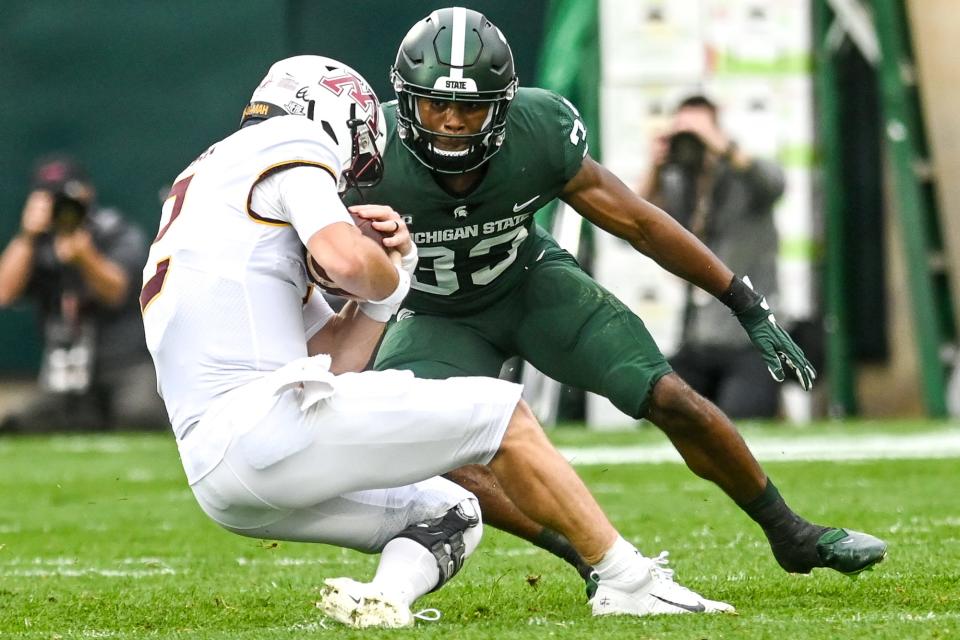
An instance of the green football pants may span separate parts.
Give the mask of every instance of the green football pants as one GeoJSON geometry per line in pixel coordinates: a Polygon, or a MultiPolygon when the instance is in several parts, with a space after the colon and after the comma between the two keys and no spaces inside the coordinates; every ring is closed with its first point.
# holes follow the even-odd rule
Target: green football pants
{"type": "Polygon", "coordinates": [[[404,312],[388,327],[375,360],[375,369],[407,369],[424,378],[444,378],[456,376],[498,376],[505,359],[517,354],[554,380],[605,396],[624,412],[638,419],[645,414],[654,383],[672,370],[640,318],[586,274],[569,254],[556,248],[531,265],[521,284],[481,312],[462,316],[443,316],[404,312]]]}

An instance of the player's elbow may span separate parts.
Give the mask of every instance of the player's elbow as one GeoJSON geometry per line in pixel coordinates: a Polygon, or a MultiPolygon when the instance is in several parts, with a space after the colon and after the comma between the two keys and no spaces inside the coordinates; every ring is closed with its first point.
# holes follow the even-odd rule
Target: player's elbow
{"type": "Polygon", "coordinates": [[[632,247],[637,251],[645,255],[649,255],[654,249],[654,244],[647,228],[639,221],[632,221],[624,231],[621,237],[629,242],[632,247]]]}

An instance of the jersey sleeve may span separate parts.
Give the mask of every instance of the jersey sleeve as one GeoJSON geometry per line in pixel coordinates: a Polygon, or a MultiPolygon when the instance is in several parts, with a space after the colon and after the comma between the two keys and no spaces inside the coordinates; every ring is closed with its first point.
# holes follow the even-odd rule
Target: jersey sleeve
{"type": "Polygon", "coordinates": [[[258,139],[257,163],[260,167],[261,175],[266,175],[278,170],[295,166],[315,166],[327,171],[331,176],[335,184],[339,181],[342,168],[335,144],[328,133],[317,123],[304,117],[288,116],[270,119],[256,126],[262,128],[257,133],[261,134],[258,139]]]}
{"type": "Polygon", "coordinates": [[[334,222],[353,222],[338,196],[337,188],[342,168],[332,142],[327,139],[328,134],[316,123],[302,117],[282,117],[269,120],[257,126],[265,137],[258,154],[259,174],[252,189],[249,208],[256,217],[273,222],[284,222],[292,225],[305,246],[313,233],[334,222]]]}
{"type": "Polygon", "coordinates": [[[580,169],[584,158],[589,151],[588,133],[580,113],[572,103],[561,95],[551,92],[545,92],[552,106],[551,112],[555,115],[545,123],[553,130],[546,133],[555,140],[559,147],[553,159],[564,182],[569,181],[580,169]]]}
{"type": "Polygon", "coordinates": [[[254,188],[251,201],[251,209],[264,213],[273,219],[291,224],[305,246],[312,235],[324,227],[336,222],[354,223],[340,199],[331,176],[316,166],[295,166],[272,174],[260,181],[254,188]]]}

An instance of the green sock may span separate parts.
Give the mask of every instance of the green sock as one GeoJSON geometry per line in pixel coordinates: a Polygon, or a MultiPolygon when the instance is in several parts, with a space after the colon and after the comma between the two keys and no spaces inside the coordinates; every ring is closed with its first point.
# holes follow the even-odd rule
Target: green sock
{"type": "Polygon", "coordinates": [[[816,549],[816,541],[827,528],[812,524],[791,510],[782,497],[774,484],[768,479],[763,491],[757,498],[738,506],[760,525],[769,541],[774,555],[779,564],[787,571],[797,573],[808,573],[812,568],[823,565],[816,549]]]}
{"type": "Polygon", "coordinates": [[[785,514],[792,514],[773,482],[768,478],[765,488],[758,497],[744,504],[739,505],[750,517],[764,528],[768,525],[777,523],[785,514]]]}

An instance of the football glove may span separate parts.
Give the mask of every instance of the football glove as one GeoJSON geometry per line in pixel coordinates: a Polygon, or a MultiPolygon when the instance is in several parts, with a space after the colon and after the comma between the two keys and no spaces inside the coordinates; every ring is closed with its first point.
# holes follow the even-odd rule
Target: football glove
{"type": "Polygon", "coordinates": [[[789,335],[778,323],[765,298],[754,290],[747,276],[742,279],[734,277],[729,289],[720,299],[729,306],[747,333],[755,347],[759,350],[773,378],[780,383],[785,379],[784,366],[793,370],[803,390],[810,390],[816,377],[816,372],[800,348],[789,335]]]}

